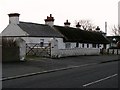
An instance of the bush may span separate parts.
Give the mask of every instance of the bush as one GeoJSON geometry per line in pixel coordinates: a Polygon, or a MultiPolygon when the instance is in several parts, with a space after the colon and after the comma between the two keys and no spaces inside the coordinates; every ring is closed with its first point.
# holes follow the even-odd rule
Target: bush
{"type": "Polygon", "coordinates": [[[13,48],[7,47],[2,47],[2,62],[9,62],[20,61],[19,52],[19,48],[17,47],[11,47],[13,48]]]}
{"type": "Polygon", "coordinates": [[[15,43],[17,42],[12,39],[3,38],[2,41],[2,47],[18,47],[17,43],[15,43]]]}

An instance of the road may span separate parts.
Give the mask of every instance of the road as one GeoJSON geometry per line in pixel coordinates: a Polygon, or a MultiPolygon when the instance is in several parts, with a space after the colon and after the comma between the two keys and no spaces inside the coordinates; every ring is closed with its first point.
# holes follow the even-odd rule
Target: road
{"type": "Polygon", "coordinates": [[[99,64],[94,65],[90,66],[80,67],[72,69],[60,71],[54,72],[43,74],[37,75],[26,77],[19,78],[11,80],[7,80],[2,82],[3,86],[3,88],[118,88],[118,61],[114,62],[111,62],[99,64]]]}

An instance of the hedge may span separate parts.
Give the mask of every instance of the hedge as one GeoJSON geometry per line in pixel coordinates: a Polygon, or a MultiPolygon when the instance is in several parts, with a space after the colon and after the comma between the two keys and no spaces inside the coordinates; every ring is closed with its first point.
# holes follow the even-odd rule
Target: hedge
{"type": "Polygon", "coordinates": [[[20,53],[19,48],[16,42],[17,41],[12,40],[14,39],[3,38],[2,41],[2,62],[9,62],[20,61],[20,56],[19,58],[20,53]]]}

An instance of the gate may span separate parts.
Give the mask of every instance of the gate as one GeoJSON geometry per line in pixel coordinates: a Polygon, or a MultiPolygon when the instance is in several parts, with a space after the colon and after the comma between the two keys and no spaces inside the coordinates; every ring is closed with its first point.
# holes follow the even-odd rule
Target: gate
{"type": "Polygon", "coordinates": [[[39,56],[50,57],[51,55],[51,43],[45,43],[41,45],[41,43],[27,43],[26,46],[26,55],[34,55],[39,56]]]}

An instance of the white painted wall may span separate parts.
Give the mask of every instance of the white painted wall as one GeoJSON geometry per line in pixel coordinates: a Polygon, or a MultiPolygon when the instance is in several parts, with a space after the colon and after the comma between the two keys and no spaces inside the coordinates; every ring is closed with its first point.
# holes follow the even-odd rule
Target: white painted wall
{"type": "Polygon", "coordinates": [[[63,42],[63,38],[56,38],[58,41],[58,49],[65,49],[65,43],[63,42]]]}
{"type": "MultiPolygon", "coordinates": [[[[79,47],[76,47],[76,43],[67,42],[70,43],[71,43],[70,49],[71,48],[83,48],[82,45],[83,43],[79,43],[79,47]]],[[[87,43],[84,43],[84,49],[85,48],[94,48],[92,44],[89,44],[89,47],[87,47],[87,43]]],[[[99,44],[99,46],[101,46],[101,48],[103,48],[103,44],[99,44]]],[[[98,48],[98,45],[96,43],[96,48],[98,48]]],[[[64,46],[65,44],[65,42],[63,42],[64,46]]],[[[65,48],[60,48],[63,49],[67,49],[65,48]]],[[[61,44],[62,44],[62,43],[61,43],[61,44]]],[[[99,47],[99,48],[100,48],[100,47],[99,47]]]]}
{"type": "Polygon", "coordinates": [[[73,56],[86,55],[99,55],[100,53],[100,49],[92,48],[74,48],[72,49],[59,49],[55,50],[58,52],[56,53],[52,53],[52,56],[63,57],[69,56],[73,56]]]}
{"type": "Polygon", "coordinates": [[[43,39],[44,39],[44,43],[48,43],[50,40],[50,36],[49,38],[39,37],[22,37],[26,42],[27,43],[40,43],[40,40],[43,39]]]}
{"type": "Polygon", "coordinates": [[[87,48],[87,44],[84,44],[84,48],[87,48]]]}
{"type": "Polygon", "coordinates": [[[20,53],[20,61],[24,61],[25,60],[26,52],[26,42],[21,38],[17,38],[15,39],[19,47],[20,53]]]}
{"type": "Polygon", "coordinates": [[[89,44],[89,48],[92,48],[92,44],[89,44]]]}
{"type": "MultiPolygon", "coordinates": [[[[85,55],[99,55],[100,53],[100,49],[96,48],[74,48],[62,49],[58,49],[57,45],[58,47],[58,45],[56,41],[56,39],[52,39],[51,44],[51,57],[55,57],[53,58],[57,57],[61,57],[72,56],[85,55]]],[[[75,43],[71,43],[72,48],[73,47],[77,45],[75,43]]]]}
{"type": "Polygon", "coordinates": [[[71,48],[76,48],[76,43],[71,43],[71,48]]]}
{"type": "Polygon", "coordinates": [[[2,36],[24,36],[29,35],[24,31],[16,24],[9,24],[2,32],[2,36]]]}
{"type": "Polygon", "coordinates": [[[67,49],[61,50],[63,49],[59,50],[59,53],[60,57],[68,56],[72,56],[85,55],[99,55],[100,53],[100,51],[101,50],[97,49],[93,48],[95,49],[91,48],[93,49],[87,48],[76,48],[72,49],[67,49]]]}
{"type": "Polygon", "coordinates": [[[106,49],[110,48],[110,44],[107,44],[107,45],[106,49]]]}
{"type": "Polygon", "coordinates": [[[80,42],[79,44],[79,48],[82,48],[82,44],[80,42]]]}
{"type": "MultiPolygon", "coordinates": [[[[44,43],[46,43],[46,44],[51,42],[52,37],[22,37],[26,42],[27,43],[40,43],[40,40],[43,39],[44,39],[44,43]]],[[[58,49],[64,49],[65,47],[64,43],[63,42],[63,38],[56,38],[58,41],[58,49]]]]}

